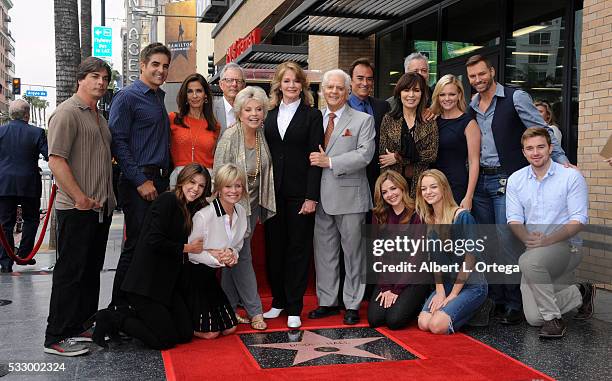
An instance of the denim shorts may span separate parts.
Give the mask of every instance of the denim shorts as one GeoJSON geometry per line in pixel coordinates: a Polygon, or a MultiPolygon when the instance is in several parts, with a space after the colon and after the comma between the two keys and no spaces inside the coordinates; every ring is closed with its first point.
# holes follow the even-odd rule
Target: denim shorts
{"type": "MultiPolygon", "coordinates": [[[[445,306],[440,309],[450,317],[451,321],[449,325],[448,332],[453,333],[470,320],[475,313],[485,300],[487,296],[487,283],[483,284],[466,284],[461,290],[458,296],[445,306]]],[[[429,312],[429,304],[435,295],[435,290],[425,302],[422,311],[429,312]]],[[[444,283],[446,295],[450,293],[454,285],[451,283],[444,283]]]]}

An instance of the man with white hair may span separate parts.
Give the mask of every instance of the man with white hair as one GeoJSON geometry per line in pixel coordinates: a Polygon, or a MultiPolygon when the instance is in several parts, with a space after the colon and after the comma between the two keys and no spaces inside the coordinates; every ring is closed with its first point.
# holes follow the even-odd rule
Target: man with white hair
{"type": "Polygon", "coordinates": [[[214,101],[213,112],[221,127],[219,136],[221,136],[225,130],[236,122],[233,106],[236,96],[241,90],[245,88],[244,72],[242,67],[235,63],[231,62],[224,66],[220,73],[219,85],[223,93],[222,99],[214,101]]]}
{"type": "MultiPolygon", "coordinates": [[[[404,73],[415,73],[420,75],[424,78],[425,82],[429,87],[429,62],[428,57],[421,53],[417,52],[413,52],[406,57],[404,61],[404,73]]],[[[432,101],[431,97],[435,86],[435,84],[428,88],[427,103],[427,107],[424,111],[422,116],[425,121],[429,121],[436,116],[431,111],[429,107],[432,101]]],[[[391,109],[395,108],[395,101],[393,95],[387,99],[391,109]]]]}
{"type": "MultiPolygon", "coordinates": [[[[40,173],[38,167],[38,161],[40,153],[48,160],[47,140],[43,129],[29,125],[30,105],[24,100],[20,99],[9,103],[9,116],[12,120],[7,124],[0,127],[0,192],[0,223],[10,246],[14,247],[13,229],[16,223],[17,206],[21,204],[23,223],[22,238],[17,255],[22,258],[28,256],[32,250],[39,222],[40,200],[42,190],[40,173]]],[[[0,271],[4,273],[12,272],[13,261],[0,244],[0,271]]],[[[29,265],[36,264],[35,260],[31,258],[29,265]]]]}
{"type": "Polygon", "coordinates": [[[350,75],[339,69],[327,71],[323,76],[322,89],[327,106],[323,113],[324,144],[318,151],[310,154],[311,165],[322,167],[320,202],[316,209],[314,239],[317,292],[319,307],[308,314],[311,319],[321,318],[338,313],[339,265],[339,258],[342,248],[346,274],[343,287],[343,301],[346,308],[344,324],[357,324],[359,320],[358,310],[365,291],[365,284],[361,282],[361,274],[364,268],[364,254],[361,227],[365,222],[366,213],[372,208],[372,204],[366,171],[366,167],[373,157],[375,148],[375,133],[373,116],[353,109],[347,105],[351,83],[350,75]]]}
{"type": "Polygon", "coordinates": [[[420,75],[425,79],[426,83],[429,83],[429,61],[427,57],[421,53],[417,52],[413,52],[405,58],[404,63],[405,74],[406,73],[414,72],[420,75]]]}

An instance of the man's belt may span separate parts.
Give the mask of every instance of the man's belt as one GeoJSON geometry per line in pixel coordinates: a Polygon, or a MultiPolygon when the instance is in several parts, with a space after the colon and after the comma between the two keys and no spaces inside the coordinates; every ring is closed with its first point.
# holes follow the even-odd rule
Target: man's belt
{"type": "Polygon", "coordinates": [[[149,176],[154,176],[152,177],[158,176],[162,178],[167,178],[169,175],[169,170],[152,165],[147,165],[149,166],[145,166],[141,167],[142,172],[146,175],[149,176]]]}
{"type": "Polygon", "coordinates": [[[505,174],[505,171],[501,168],[503,167],[490,167],[480,166],[480,174],[487,175],[492,175],[505,174]]]}

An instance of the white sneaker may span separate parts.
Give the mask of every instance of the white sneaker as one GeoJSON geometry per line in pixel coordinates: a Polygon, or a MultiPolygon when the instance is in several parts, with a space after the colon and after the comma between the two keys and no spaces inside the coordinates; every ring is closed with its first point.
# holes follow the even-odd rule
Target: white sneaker
{"type": "Polygon", "coordinates": [[[271,319],[276,318],[280,315],[283,310],[284,309],[280,309],[274,308],[272,307],[271,309],[263,314],[263,317],[266,319],[271,319]]]}
{"type": "Polygon", "coordinates": [[[299,316],[289,316],[287,322],[288,329],[289,328],[297,328],[301,327],[301,320],[299,316]]]}

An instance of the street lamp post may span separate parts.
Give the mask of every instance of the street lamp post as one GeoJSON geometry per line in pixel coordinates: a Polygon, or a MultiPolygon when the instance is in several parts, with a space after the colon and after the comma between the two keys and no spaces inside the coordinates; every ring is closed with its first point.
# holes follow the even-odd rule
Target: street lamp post
{"type": "Polygon", "coordinates": [[[101,26],[105,26],[105,0],[101,0],[101,26]]]}

